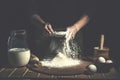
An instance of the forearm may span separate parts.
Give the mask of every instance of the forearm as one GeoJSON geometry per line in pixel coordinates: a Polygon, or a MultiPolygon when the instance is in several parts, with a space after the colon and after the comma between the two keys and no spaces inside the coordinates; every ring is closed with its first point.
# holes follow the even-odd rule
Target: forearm
{"type": "Polygon", "coordinates": [[[33,21],[36,26],[44,28],[49,32],[49,34],[53,33],[54,31],[50,23],[46,23],[39,15],[36,14],[32,16],[33,21]]]}
{"type": "Polygon", "coordinates": [[[32,21],[35,22],[42,23],[40,24],[45,24],[45,20],[44,22],[43,20],[39,15],[35,14],[32,16],[32,21]]]}
{"type": "Polygon", "coordinates": [[[83,26],[84,28],[84,24],[85,25],[88,23],[89,19],[87,15],[85,15],[72,26],[75,27],[78,32],[83,26]]]}

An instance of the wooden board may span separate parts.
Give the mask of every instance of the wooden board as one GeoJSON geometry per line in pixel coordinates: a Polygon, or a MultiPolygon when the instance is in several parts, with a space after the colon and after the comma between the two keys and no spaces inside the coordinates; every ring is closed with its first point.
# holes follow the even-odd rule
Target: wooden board
{"type": "MultiPolygon", "coordinates": [[[[39,67],[34,67],[34,65],[32,64],[28,64],[27,67],[32,70],[37,72],[46,74],[55,75],[72,75],[81,74],[85,72],[86,71],[86,67],[90,64],[92,63],[88,61],[85,61],[81,60],[81,63],[78,65],[70,67],[60,68],[53,68],[45,67],[41,65],[37,66],[39,67]]],[[[62,65],[62,64],[61,63],[61,65],[62,65]]]]}

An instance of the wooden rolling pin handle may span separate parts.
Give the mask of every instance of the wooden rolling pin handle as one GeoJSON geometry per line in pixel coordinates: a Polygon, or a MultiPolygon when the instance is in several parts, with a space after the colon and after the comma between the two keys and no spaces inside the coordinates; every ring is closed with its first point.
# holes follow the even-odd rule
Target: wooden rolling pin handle
{"type": "Polygon", "coordinates": [[[100,43],[100,49],[103,49],[104,45],[104,35],[102,33],[100,43]]]}

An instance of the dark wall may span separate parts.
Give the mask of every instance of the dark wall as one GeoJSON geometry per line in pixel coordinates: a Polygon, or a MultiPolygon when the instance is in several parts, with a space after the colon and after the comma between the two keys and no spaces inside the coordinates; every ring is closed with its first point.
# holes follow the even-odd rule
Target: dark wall
{"type": "Polygon", "coordinates": [[[9,36],[11,31],[14,30],[21,29],[25,29],[27,25],[26,21],[27,22],[26,18],[25,9],[25,3],[21,3],[24,1],[10,0],[12,1],[8,0],[1,0],[0,3],[0,62],[1,64],[5,64],[7,61],[7,42],[8,36],[9,36]]]}
{"type": "MultiPolygon", "coordinates": [[[[105,36],[105,46],[110,48],[110,57],[114,62],[117,68],[119,64],[120,67],[120,63],[119,60],[120,62],[119,46],[120,42],[118,41],[120,41],[120,37],[119,36],[120,32],[118,28],[119,28],[120,24],[119,23],[120,14],[119,10],[119,6],[120,8],[118,0],[113,0],[115,1],[111,0],[101,0],[100,2],[99,0],[98,8],[96,14],[96,16],[93,23],[93,27],[91,29],[90,26],[88,30],[87,31],[91,34],[88,34],[92,36],[92,39],[93,43],[90,42],[89,44],[93,45],[96,44],[98,45],[99,40],[97,39],[100,39],[100,34],[102,34],[102,32],[105,36]]],[[[88,39],[91,37],[89,36],[88,36],[89,38],[88,39]]]]}
{"type": "MultiPolygon", "coordinates": [[[[90,27],[87,27],[85,31],[85,41],[87,41],[87,43],[85,43],[86,47],[88,50],[92,50],[93,47],[99,45],[99,39],[101,34],[103,33],[105,36],[105,46],[110,48],[110,54],[113,59],[117,59],[120,60],[119,57],[119,50],[118,52],[119,44],[119,34],[120,32],[118,28],[119,26],[119,7],[120,7],[118,3],[119,3],[118,0],[99,0],[97,4],[97,9],[95,15],[93,19],[88,25],[90,25],[90,27]]],[[[5,62],[1,61],[2,60],[7,60],[7,40],[10,33],[10,31],[17,29],[27,29],[28,25],[27,11],[26,8],[27,0],[24,1],[20,0],[1,0],[0,3],[0,36],[0,62],[3,63],[5,62]]]]}

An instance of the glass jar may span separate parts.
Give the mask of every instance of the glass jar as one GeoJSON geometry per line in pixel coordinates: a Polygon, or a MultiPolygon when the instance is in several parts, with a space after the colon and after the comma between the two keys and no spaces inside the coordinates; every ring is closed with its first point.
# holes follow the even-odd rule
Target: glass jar
{"type": "Polygon", "coordinates": [[[30,49],[28,47],[26,39],[27,38],[26,31],[24,30],[16,30],[12,31],[12,32],[8,39],[8,59],[9,63],[13,66],[23,66],[27,65],[30,59],[30,49]]]}

